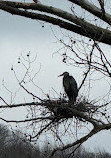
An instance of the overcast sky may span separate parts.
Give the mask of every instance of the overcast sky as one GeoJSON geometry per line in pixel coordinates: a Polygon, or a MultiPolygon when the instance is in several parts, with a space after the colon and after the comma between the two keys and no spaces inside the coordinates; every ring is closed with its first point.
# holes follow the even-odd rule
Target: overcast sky
{"type": "MultiPolygon", "coordinates": [[[[79,86],[82,79],[81,72],[78,73],[77,68],[71,66],[67,66],[62,62],[62,58],[60,54],[56,52],[61,46],[60,44],[54,36],[53,31],[58,38],[62,38],[61,30],[57,27],[53,27],[51,25],[34,20],[27,19],[22,17],[14,16],[3,11],[0,11],[0,68],[0,83],[2,86],[3,80],[8,89],[13,92],[18,89],[17,82],[11,69],[12,65],[13,65],[15,71],[17,72],[18,78],[21,77],[24,71],[21,64],[18,64],[18,58],[23,54],[24,58],[30,50],[31,58],[34,58],[37,53],[37,58],[33,65],[34,73],[40,69],[39,73],[36,77],[36,84],[41,88],[42,88],[45,93],[54,93],[52,89],[53,87],[58,93],[63,92],[62,82],[62,78],[56,77],[63,72],[67,71],[74,76],[77,81],[79,86]]],[[[110,129],[109,131],[101,132],[87,141],[86,146],[94,150],[97,147],[103,148],[107,151],[111,152],[111,134],[110,129]]],[[[14,110],[4,110],[1,114],[0,112],[0,117],[3,117],[7,119],[21,119],[25,118],[24,113],[22,108],[19,112],[14,110]]],[[[71,5],[67,5],[66,1],[58,1],[60,0],[55,1],[55,0],[51,1],[47,0],[47,4],[50,5],[52,1],[53,6],[58,6],[61,8],[67,8],[68,11],[71,5]]],[[[11,99],[8,91],[1,86],[0,87],[0,96],[5,97],[7,102],[11,99]]],[[[19,93],[15,99],[17,103],[23,102],[24,97],[26,97],[28,102],[30,102],[31,97],[24,96],[24,92],[22,90],[22,97],[19,93]]],[[[99,94],[101,90],[96,88],[96,92],[94,89],[92,96],[99,94]]],[[[41,91],[36,89],[37,95],[41,95],[43,98],[41,91]]],[[[97,82],[99,87],[104,84],[97,82]]],[[[46,1],[40,1],[44,4],[46,4],[46,1]]],[[[108,46],[105,46],[105,49],[109,49],[108,46]]],[[[107,89],[108,84],[106,84],[105,87],[107,89]]],[[[101,87],[102,91],[105,86],[101,87]]],[[[103,94],[104,90],[100,93],[103,94]]],[[[92,84],[96,87],[97,85],[92,84]]],[[[4,102],[0,102],[2,104],[4,102]]]]}

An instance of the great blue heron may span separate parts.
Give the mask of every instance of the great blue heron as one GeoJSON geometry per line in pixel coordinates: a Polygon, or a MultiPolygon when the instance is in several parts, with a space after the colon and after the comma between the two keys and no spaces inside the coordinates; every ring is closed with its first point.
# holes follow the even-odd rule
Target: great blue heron
{"type": "Polygon", "coordinates": [[[66,93],[69,99],[69,101],[74,102],[75,102],[78,95],[78,89],[77,84],[75,80],[72,76],[70,76],[68,72],[64,72],[64,73],[58,76],[59,78],[59,76],[63,76],[63,86],[66,93]]]}

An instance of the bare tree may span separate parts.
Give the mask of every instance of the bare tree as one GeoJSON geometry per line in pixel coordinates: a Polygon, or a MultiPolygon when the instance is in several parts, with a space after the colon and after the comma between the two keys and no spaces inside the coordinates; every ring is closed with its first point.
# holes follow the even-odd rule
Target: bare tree
{"type": "MultiPolygon", "coordinates": [[[[101,43],[111,45],[111,30],[110,32],[111,18],[110,9],[108,6],[108,2],[104,2],[103,0],[99,0],[94,4],[87,0],[66,0],[70,7],[69,12],[52,6],[48,6],[38,3],[37,4],[20,2],[4,1],[0,1],[0,9],[12,14],[22,16],[27,18],[34,19],[46,22],[51,24],[56,25],[65,30],[70,31],[75,35],[75,33],[81,36],[77,38],[70,37],[64,34],[64,38],[68,38],[68,42],[66,42],[62,39],[58,39],[65,51],[65,53],[62,53],[64,63],[77,67],[83,70],[83,76],[81,79],[81,83],[79,87],[79,92],[87,84],[92,84],[92,79],[95,83],[97,79],[92,75],[96,73],[102,76],[98,79],[101,83],[101,78],[105,78],[109,83],[109,90],[106,95],[103,96],[99,99],[89,100],[86,96],[84,97],[79,96],[77,101],[74,105],[70,105],[70,103],[64,98],[66,97],[60,95],[59,98],[55,99],[51,98],[49,94],[46,94],[46,99],[41,99],[41,97],[35,94],[26,86],[28,82],[32,83],[36,87],[38,86],[34,84],[34,79],[37,73],[31,77],[30,73],[31,65],[30,55],[27,53],[27,60],[23,57],[19,59],[25,69],[24,75],[22,79],[19,79],[14,68],[11,69],[13,72],[20,88],[22,89],[31,96],[32,96],[34,101],[29,103],[27,102],[19,104],[11,104],[7,103],[3,97],[0,97],[4,104],[0,106],[0,108],[14,108],[27,107],[28,113],[27,118],[23,120],[5,120],[4,118],[0,118],[2,120],[6,122],[19,123],[27,123],[27,126],[31,127],[32,131],[32,134],[27,134],[27,139],[32,142],[36,142],[40,137],[43,133],[52,134],[55,140],[58,144],[56,148],[52,152],[50,156],[51,157],[58,151],[63,151],[74,146],[77,148],[72,151],[72,149],[70,155],[72,155],[79,146],[84,142],[94,135],[103,130],[107,130],[111,129],[111,120],[109,114],[109,110],[111,105],[110,94],[111,89],[110,87],[111,69],[110,58],[107,52],[104,52],[101,47],[101,43]],[[88,129],[87,134],[82,136],[83,137],[78,137],[78,133],[79,129],[88,129]],[[70,137],[71,142],[65,143],[64,141],[64,137],[70,137]],[[81,11],[80,14],[77,12],[76,7],[80,7],[81,11]],[[28,67],[23,63],[27,61],[28,67]],[[83,16],[81,13],[83,10],[83,16]],[[89,15],[89,19],[86,17],[89,15]],[[71,55],[68,55],[70,51],[71,55]],[[101,22],[103,23],[101,27],[101,22]]],[[[58,51],[63,52],[62,49],[58,51]]],[[[90,91],[90,85],[89,88],[90,91]]]]}
{"type": "Polygon", "coordinates": [[[104,4],[102,1],[98,1],[100,5],[101,8],[97,7],[86,0],[82,1],[82,2],[78,0],[66,0],[72,4],[72,5],[71,9],[73,14],[70,13],[66,11],[56,8],[55,8],[52,6],[48,6],[41,4],[36,4],[16,2],[2,1],[0,3],[0,9],[1,9],[14,15],[14,14],[16,15],[23,16],[28,18],[35,19],[47,22],[65,29],[79,34],[90,38],[97,41],[101,41],[102,42],[110,45],[110,39],[111,35],[110,30],[99,27],[87,21],[83,18],[78,17],[75,13],[73,9],[73,5],[76,4],[90,13],[101,19],[105,22],[110,25],[111,19],[111,15],[104,11],[104,4]],[[28,11],[31,9],[33,11],[40,11],[41,13],[43,12],[44,14],[41,14],[28,11]],[[52,15],[47,15],[47,13],[51,14],[52,15]],[[53,17],[56,16],[58,17],[53,17]]]}

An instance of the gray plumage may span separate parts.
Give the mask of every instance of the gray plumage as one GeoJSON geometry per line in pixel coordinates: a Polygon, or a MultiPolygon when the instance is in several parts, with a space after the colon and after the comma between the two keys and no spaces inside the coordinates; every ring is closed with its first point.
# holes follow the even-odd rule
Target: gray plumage
{"type": "Polygon", "coordinates": [[[75,102],[78,95],[78,89],[77,84],[75,80],[72,76],[70,76],[68,72],[65,72],[59,76],[63,76],[63,86],[66,93],[68,97],[71,102],[75,102]]]}

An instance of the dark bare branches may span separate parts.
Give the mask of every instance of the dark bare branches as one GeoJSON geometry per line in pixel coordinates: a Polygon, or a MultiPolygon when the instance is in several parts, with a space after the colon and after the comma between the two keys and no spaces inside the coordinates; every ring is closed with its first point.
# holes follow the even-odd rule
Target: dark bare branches
{"type": "MultiPolygon", "coordinates": [[[[88,122],[92,124],[93,125],[93,129],[85,136],[72,143],[65,145],[66,146],[55,148],[50,157],[52,157],[55,153],[57,151],[62,151],[74,146],[79,145],[86,141],[89,138],[102,130],[109,129],[111,128],[111,123],[106,124],[106,123],[99,119],[95,118],[97,112],[97,116],[98,115],[100,108],[96,106],[94,108],[94,103],[92,106],[90,102],[88,105],[89,106],[84,105],[84,101],[80,102],[78,102],[72,107],[71,108],[68,102],[63,103],[62,100],[47,100],[43,102],[34,103],[20,104],[9,106],[1,106],[0,108],[4,108],[17,107],[30,105],[28,106],[32,107],[30,106],[37,107],[45,108],[48,110],[45,115],[42,116],[42,113],[39,114],[38,117],[28,118],[30,119],[18,120],[7,120],[3,118],[0,118],[0,120],[4,121],[8,123],[27,123],[27,121],[29,125],[29,122],[31,127],[33,123],[38,124],[40,123],[41,125],[37,128],[39,129],[36,134],[32,136],[30,134],[30,141],[34,142],[36,138],[37,140],[41,134],[47,131],[52,131],[56,134],[56,130],[59,131],[58,128],[56,129],[56,126],[61,125],[63,124],[66,119],[67,119],[67,121],[71,119],[73,120],[75,117],[75,121],[77,119],[85,123],[86,122],[88,122]],[[86,108],[85,111],[87,112],[83,112],[82,111],[82,107],[84,111],[84,108],[86,108]],[[52,129],[53,127],[54,129],[54,130],[52,129]],[[92,108],[92,113],[91,111],[92,108]],[[93,113],[94,110],[94,115],[93,113]],[[80,107],[81,105],[81,109],[80,107]],[[66,113],[67,111],[67,115],[66,113]]],[[[61,140],[61,136],[57,134],[57,137],[60,142],[61,140]]],[[[67,133],[66,126],[67,126],[66,123],[64,127],[65,133],[67,133]]],[[[100,114],[101,116],[101,111],[100,114]]],[[[40,111],[40,108],[39,109],[40,111]]],[[[68,122],[67,123],[68,125],[68,122]]],[[[70,122],[69,123],[70,125],[70,122]]]]}
{"type": "Polygon", "coordinates": [[[1,9],[10,13],[13,14],[26,17],[29,18],[44,21],[53,24],[65,29],[79,34],[93,39],[94,40],[102,42],[107,44],[111,44],[110,42],[111,36],[111,32],[107,30],[96,26],[80,18],[65,11],[61,10],[57,8],[45,6],[41,4],[28,4],[13,2],[2,2],[4,1],[0,2],[0,9],[1,9]],[[35,13],[31,12],[29,12],[28,9],[31,9],[38,10],[45,13],[49,13],[53,15],[52,16],[48,16],[44,14],[35,13]],[[17,8],[20,8],[27,9],[27,10],[28,11],[19,9],[17,8]],[[59,16],[59,18],[54,18],[55,15],[59,16]],[[70,22],[66,22],[67,19],[70,22]],[[62,17],[62,21],[61,19],[62,17]]]}
{"type": "Polygon", "coordinates": [[[87,0],[79,1],[81,0],[67,0],[78,5],[85,10],[86,10],[97,17],[101,19],[109,24],[111,24],[111,15],[105,12],[105,14],[103,14],[104,10],[104,4],[102,0],[99,0],[100,4],[102,8],[102,12],[100,8],[99,8],[95,5],[91,3],[87,0]]]}
{"type": "MultiPolygon", "coordinates": [[[[111,33],[110,29],[111,21],[111,15],[106,12],[105,8],[104,1],[98,0],[100,8],[91,3],[87,0],[68,0],[67,2],[80,6],[86,13],[83,17],[76,13],[72,7],[72,13],[62,9],[56,8],[52,6],[47,6],[39,3],[35,4],[19,2],[7,1],[0,1],[0,9],[13,15],[17,15],[35,20],[40,20],[59,27],[68,31],[81,35],[76,40],[75,36],[71,37],[67,33],[62,37],[68,38],[68,42],[64,40],[57,40],[63,45],[63,49],[59,49],[62,53],[63,61],[66,64],[79,68],[79,70],[83,70],[80,77],[79,91],[79,95],[76,102],[73,104],[67,100],[67,96],[64,94],[60,94],[54,90],[58,94],[59,98],[52,98],[49,94],[45,94],[44,92],[34,81],[41,68],[39,67],[38,71],[31,74],[32,70],[30,65],[36,60],[36,56],[32,62],[30,59],[30,53],[27,54],[27,58],[21,55],[23,57],[19,57],[19,63],[23,66],[24,70],[24,74],[20,79],[13,65],[11,69],[15,77],[18,84],[18,91],[23,90],[24,93],[31,97],[32,101],[30,100],[29,102],[24,99],[23,103],[14,102],[14,98],[9,103],[1,95],[0,100],[2,103],[0,106],[0,110],[8,110],[24,108],[27,112],[27,115],[23,118],[18,120],[16,119],[7,119],[1,116],[0,120],[6,123],[21,124],[25,124],[27,129],[29,130],[31,134],[27,134],[27,139],[32,142],[36,142],[41,136],[47,133],[51,135],[55,138],[59,145],[58,147],[54,149],[50,157],[52,157],[58,151],[63,151],[74,146],[80,146],[84,142],[94,135],[103,130],[111,129],[111,124],[109,112],[111,108],[111,103],[110,96],[111,88],[109,79],[111,76],[111,62],[109,57],[105,51],[101,49],[99,42],[111,45],[111,33]],[[103,75],[103,77],[108,79],[109,85],[109,90],[100,100],[97,98],[91,101],[87,98],[85,92],[83,98],[81,95],[81,89],[87,85],[84,84],[88,84],[88,92],[90,89],[90,81],[96,82],[96,78],[92,75],[96,72],[98,76],[98,72],[103,75]],[[78,136],[78,131],[82,129],[87,129],[87,132],[81,137],[78,136]],[[88,13],[95,16],[94,20],[86,18],[88,13]],[[32,87],[40,90],[44,96],[43,99],[37,91],[32,89],[32,87]],[[64,137],[68,138],[72,139],[64,145],[64,137]],[[100,21],[105,22],[104,25],[100,26],[100,21]],[[99,18],[99,22],[97,22],[99,18]]],[[[12,95],[12,92],[3,84],[4,88],[12,95]]],[[[15,97],[17,94],[15,92],[15,97]]],[[[97,80],[102,81],[98,79],[97,80]]]]}
{"type": "Polygon", "coordinates": [[[100,5],[103,16],[105,15],[104,2],[104,0],[98,0],[98,1],[100,5]]]}

